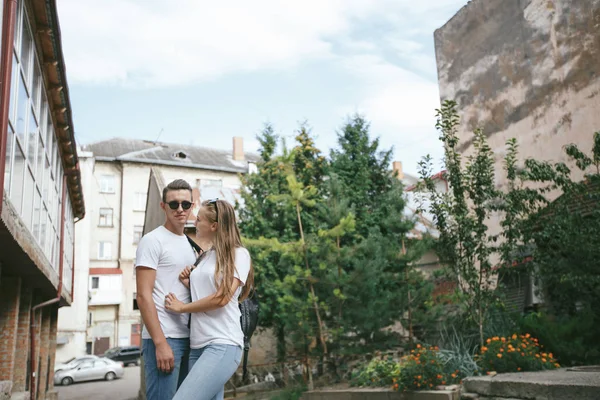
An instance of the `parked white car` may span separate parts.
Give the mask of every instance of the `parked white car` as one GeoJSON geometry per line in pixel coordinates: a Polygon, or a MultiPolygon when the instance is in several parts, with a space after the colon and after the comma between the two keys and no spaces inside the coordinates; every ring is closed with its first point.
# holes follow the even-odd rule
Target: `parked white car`
{"type": "Polygon", "coordinates": [[[81,363],[85,361],[95,360],[99,358],[98,356],[92,355],[85,355],[87,356],[75,357],[63,363],[56,363],[54,367],[54,371],[55,373],[62,370],[67,369],[71,369],[77,366],[81,363]]]}
{"type": "Polygon", "coordinates": [[[56,373],[55,374],[54,381],[55,385],[61,385],[66,386],[71,384],[74,382],[79,382],[95,380],[102,380],[111,381],[117,378],[122,378],[124,374],[123,362],[116,362],[106,358],[96,358],[98,359],[85,361],[70,369],[64,369],[56,373]]]}

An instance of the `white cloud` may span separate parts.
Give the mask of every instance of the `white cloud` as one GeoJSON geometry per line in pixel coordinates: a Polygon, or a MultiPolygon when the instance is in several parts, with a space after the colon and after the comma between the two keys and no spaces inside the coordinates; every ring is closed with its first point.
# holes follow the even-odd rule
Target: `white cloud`
{"type": "MultiPolygon", "coordinates": [[[[292,68],[303,62],[333,57],[332,43],[347,37],[358,22],[371,18],[389,21],[402,20],[404,25],[410,15],[427,15],[449,4],[461,3],[465,0],[433,0],[417,2],[406,0],[306,0],[302,2],[283,2],[276,0],[214,2],[205,0],[180,0],[174,1],[152,0],[60,0],[59,5],[65,53],[70,80],[75,83],[114,84],[140,87],[183,85],[242,71],[292,68]]],[[[359,38],[348,43],[349,48],[357,52],[374,50],[373,44],[359,38]]]]}
{"type": "MultiPolygon", "coordinates": [[[[438,85],[434,82],[428,81],[409,71],[389,63],[377,56],[358,56],[347,61],[346,66],[351,71],[361,80],[365,82],[362,96],[363,100],[352,109],[364,114],[372,123],[372,132],[376,135],[380,135],[382,144],[387,148],[394,145],[395,151],[395,158],[403,162],[405,170],[414,172],[421,157],[428,153],[439,160],[442,155],[442,150],[435,128],[435,109],[439,107],[438,85]]],[[[352,107],[347,107],[347,111],[351,111],[352,107]]]]}

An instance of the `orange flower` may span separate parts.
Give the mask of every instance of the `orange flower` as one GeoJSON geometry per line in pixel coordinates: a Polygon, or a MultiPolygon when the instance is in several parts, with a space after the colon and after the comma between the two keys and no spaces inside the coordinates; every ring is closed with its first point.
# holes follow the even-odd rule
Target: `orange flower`
{"type": "Polygon", "coordinates": [[[437,379],[442,379],[442,375],[438,374],[437,377],[437,379]]]}
{"type": "Polygon", "coordinates": [[[489,349],[485,346],[483,346],[481,350],[482,352],[483,353],[487,351],[489,349]]]}
{"type": "Polygon", "coordinates": [[[525,356],[525,355],[522,351],[521,356],[525,356]]]}
{"type": "Polygon", "coordinates": [[[441,384],[444,385],[446,384],[446,381],[442,381],[441,384]]]}
{"type": "Polygon", "coordinates": [[[399,385],[397,384],[398,383],[394,384],[393,388],[396,389],[398,389],[399,385]]]}
{"type": "Polygon", "coordinates": [[[421,348],[421,345],[419,344],[418,343],[416,347],[419,349],[421,348]]]}
{"type": "Polygon", "coordinates": [[[546,358],[542,358],[542,362],[545,363],[547,362],[546,358]]]}
{"type": "Polygon", "coordinates": [[[535,355],[536,358],[540,358],[540,355],[538,354],[535,355]]]}
{"type": "Polygon", "coordinates": [[[491,339],[488,338],[486,341],[486,343],[489,343],[487,344],[491,343],[491,339]]]}
{"type": "Polygon", "coordinates": [[[531,335],[528,333],[526,333],[525,336],[526,338],[530,338],[531,335]]]}
{"type": "Polygon", "coordinates": [[[501,340],[503,343],[507,341],[506,340],[505,337],[502,337],[501,340]]]}
{"type": "Polygon", "coordinates": [[[517,334],[516,333],[512,335],[512,339],[514,340],[517,339],[517,334]]]}
{"type": "Polygon", "coordinates": [[[453,377],[451,378],[456,378],[457,375],[454,373],[450,375],[453,377]]]}
{"type": "Polygon", "coordinates": [[[553,354],[551,353],[549,353],[548,356],[549,358],[553,358],[553,354]]]}
{"type": "Polygon", "coordinates": [[[418,375],[417,378],[418,379],[420,380],[422,377],[421,375],[418,375]]]}
{"type": "Polygon", "coordinates": [[[497,356],[498,358],[502,358],[502,354],[500,353],[498,353],[497,356]]]}
{"type": "Polygon", "coordinates": [[[556,368],[560,368],[560,367],[559,363],[555,363],[554,365],[556,368]]]}
{"type": "Polygon", "coordinates": [[[502,348],[499,349],[500,352],[504,352],[504,349],[502,348]]]}

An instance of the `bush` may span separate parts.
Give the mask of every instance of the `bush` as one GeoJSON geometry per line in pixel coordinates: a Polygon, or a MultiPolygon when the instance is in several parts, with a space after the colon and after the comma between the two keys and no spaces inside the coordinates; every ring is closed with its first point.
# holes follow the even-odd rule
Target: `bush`
{"type": "Polygon", "coordinates": [[[392,357],[387,357],[386,359],[374,358],[365,366],[361,367],[358,371],[352,374],[351,383],[352,386],[364,386],[387,387],[391,386],[396,382],[399,372],[400,367],[398,363],[393,360],[392,357]]]}
{"type": "Polygon", "coordinates": [[[547,369],[554,369],[560,367],[552,353],[548,353],[542,352],[538,339],[534,338],[529,334],[521,335],[514,334],[509,337],[495,337],[486,339],[486,345],[481,348],[479,363],[482,371],[488,373],[492,371],[500,373],[526,371],[537,371],[547,369]]]}
{"type": "Polygon", "coordinates": [[[398,380],[393,387],[398,390],[406,391],[413,390],[429,390],[439,385],[446,385],[459,382],[461,378],[459,370],[451,371],[447,371],[438,348],[434,347],[427,348],[417,345],[417,349],[411,351],[411,355],[404,358],[401,364],[399,376],[398,380]]]}
{"type": "Polygon", "coordinates": [[[540,340],[548,351],[554,353],[561,365],[592,365],[600,363],[600,343],[598,339],[600,335],[600,319],[596,310],[585,308],[573,316],[554,316],[539,312],[529,314],[520,320],[520,329],[524,332],[529,332],[540,340]]]}

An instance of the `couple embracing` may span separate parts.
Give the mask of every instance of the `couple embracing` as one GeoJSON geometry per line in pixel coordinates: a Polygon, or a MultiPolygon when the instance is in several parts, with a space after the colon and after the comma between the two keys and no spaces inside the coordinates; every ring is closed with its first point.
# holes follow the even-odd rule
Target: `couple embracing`
{"type": "Polygon", "coordinates": [[[242,245],[233,207],[224,200],[203,201],[197,214],[196,225],[197,242],[204,251],[197,256],[183,231],[193,206],[191,185],[180,179],[172,182],[163,189],[161,207],[166,217],[166,223],[141,238],[136,255],[137,301],[144,322],[142,351],[144,362],[147,400],[220,400],[224,398],[224,385],[235,372],[241,362],[244,337],[240,323],[240,310],[237,303],[247,297],[253,285],[253,269],[249,253],[242,245]]]}

